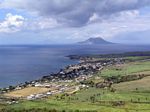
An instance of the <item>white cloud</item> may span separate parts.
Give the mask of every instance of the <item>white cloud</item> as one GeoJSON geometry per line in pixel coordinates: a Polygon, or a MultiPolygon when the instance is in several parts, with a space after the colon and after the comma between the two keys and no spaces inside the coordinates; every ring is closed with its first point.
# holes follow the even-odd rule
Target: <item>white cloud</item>
{"type": "Polygon", "coordinates": [[[0,22],[0,32],[7,33],[11,33],[19,31],[27,30],[28,31],[32,31],[43,30],[55,28],[59,26],[61,26],[61,24],[58,24],[57,21],[51,18],[41,17],[36,18],[32,19],[27,19],[20,15],[14,15],[10,13],[9,13],[7,14],[6,15],[6,16],[3,21],[0,22]]]}
{"type": "Polygon", "coordinates": [[[7,33],[19,31],[20,29],[23,25],[25,20],[24,17],[23,17],[19,15],[13,15],[10,13],[9,12],[6,16],[5,20],[1,22],[0,23],[0,32],[4,32],[7,33]]]}

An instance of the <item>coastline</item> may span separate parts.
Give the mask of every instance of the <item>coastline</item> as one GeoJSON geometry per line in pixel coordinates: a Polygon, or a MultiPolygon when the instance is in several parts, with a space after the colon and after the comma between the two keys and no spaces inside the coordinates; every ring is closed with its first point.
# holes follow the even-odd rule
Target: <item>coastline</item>
{"type": "Polygon", "coordinates": [[[135,74],[129,75],[131,74],[121,75],[108,76],[106,77],[101,75],[102,70],[110,67],[117,66],[116,70],[118,71],[122,70],[118,67],[128,63],[137,62],[143,62],[149,60],[150,58],[149,56],[150,52],[148,52],[142,53],[145,55],[139,56],[140,52],[135,55],[139,57],[133,59],[129,57],[122,57],[123,55],[111,58],[107,58],[111,55],[112,57],[112,54],[107,54],[107,57],[106,54],[104,59],[103,55],[87,56],[80,56],[78,55],[80,63],[66,66],[64,69],[62,69],[56,73],[44,76],[37,80],[34,80],[27,82],[21,84],[16,86],[10,86],[7,88],[2,88],[0,91],[1,98],[0,99],[6,103],[3,104],[15,104],[21,101],[22,100],[26,101],[27,100],[32,100],[49,98],[49,96],[54,96],[63,94],[70,95],[71,95],[81,90],[85,90],[90,88],[93,87],[97,88],[106,89],[106,88],[111,91],[115,91],[112,85],[117,84],[124,82],[133,81],[139,80],[144,78],[150,76],[149,74],[135,74]],[[95,82],[91,80],[100,80],[95,82]],[[144,56],[149,55],[146,57],[144,56]]]}
{"type": "Polygon", "coordinates": [[[3,49],[5,48],[0,48],[1,53],[0,58],[1,63],[0,66],[1,67],[0,72],[0,82],[1,88],[3,87],[7,87],[10,85],[17,85],[21,83],[26,81],[30,81],[41,78],[43,75],[47,75],[52,72],[56,73],[57,72],[62,68],[66,67],[67,65],[74,64],[74,61],[71,61],[67,58],[64,59],[60,57],[60,56],[64,57],[71,54],[83,55],[102,54],[119,53],[131,51],[138,51],[142,49],[142,51],[148,50],[149,47],[143,47],[145,48],[140,47],[138,48],[118,45],[112,46],[102,46],[104,45],[98,46],[84,46],[86,45],[78,46],[73,45],[71,46],[60,46],[52,46],[48,47],[36,46],[22,46],[21,48],[16,46],[16,47],[9,48],[3,49]],[[13,58],[10,57],[14,56],[13,57],[13,58]],[[112,49],[107,49],[110,48],[112,49]],[[24,52],[21,51],[23,50],[24,52]]]}
{"type": "MultiPolygon", "coordinates": [[[[46,75],[44,75],[39,78],[33,79],[35,80],[25,81],[18,84],[11,85],[4,87],[0,87],[0,90],[4,89],[8,89],[10,87],[15,87],[19,86],[30,83],[34,81],[36,81],[41,80],[44,76],[48,76],[53,75],[59,73],[59,71],[63,69],[69,67],[67,66],[72,66],[80,63],[80,60],[76,60],[76,64],[69,64],[61,68],[60,69],[55,71],[56,72],[51,72],[46,75]]],[[[63,57],[67,58],[70,60],[73,60],[68,58],[69,57],[67,56],[65,56],[63,57]]],[[[1,95],[1,91],[0,93],[1,95]]]]}
{"type": "MultiPolygon", "coordinates": [[[[122,61],[125,61],[120,57],[135,56],[150,56],[150,52],[148,51],[146,52],[128,52],[117,54],[107,54],[91,55],[72,55],[64,56],[70,59],[71,60],[77,60],[78,62],[77,64],[73,64],[65,66],[64,69],[61,69],[54,73],[50,73],[49,75],[45,75],[40,78],[36,80],[34,80],[23,82],[19,84],[15,85],[11,85],[8,87],[0,88],[0,90],[4,90],[7,91],[12,90],[17,87],[21,87],[25,88],[27,86],[31,84],[32,85],[36,83],[36,82],[40,82],[46,80],[51,81],[68,80],[76,78],[80,75],[74,71],[77,68],[73,69],[71,68],[78,67],[79,65],[82,69],[82,66],[86,65],[88,63],[94,63],[89,60],[92,60],[94,58],[99,57],[104,59],[99,62],[98,63],[97,68],[95,68],[96,65],[94,65],[94,66],[94,70],[91,70],[84,73],[87,74],[91,74],[89,73],[93,74],[102,69],[104,68],[101,66],[105,66],[113,64],[113,63],[118,61],[119,64],[121,60],[122,61]],[[119,60],[115,61],[117,60],[105,60],[106,57],[107,58],[109,59],[110,57],[114,58],[118,58],[119,60]],[[69,70],[71,71],[68,70],[71,69],[73,70],[69,70]],[[70,74],[71,72],[71,76],[70,74]],[[68,73],[68,77],[67,75],[68,73]]],[[[85,67],[84,70],[89,69],[85,67]]],[[[93,65],[92,65],[91,65],[88,67],[93,66],[93,65]]],[[[79,69],[80,71],[80,68],[79,69]]]]}
{"type": "Polygon", "coordinates": [[[93,77],[94,74],[102,70],[104,66],[111,65],[112,65],[121,61],[120,59],[104,60],[89,62],[89,58],[84,58],[84,60],[80,60],[80,63],[68,66],[63,69],[62,69],[57,73],[52,74],[45,76],[38,80],[34,80],[29,82],[26,82],[16,86],[10,86],[7,88],[5,88],[1,89],[1,94],[3,94],[4,99],[6,99],[8,100],[7,104],[17,103],[18,102],[18,98],[20,99],[33,100],[47,97],[52,95],[53,94],[58,94],[63,93],[69,91],[68,94],[72,94],[77,91],[78,91],[82,88],[88,88],[90,87],[85,85],[87,84],[80,84],[83,80],[83,82],[88,79],[92,77],[93,77]],[[39,89],[40,87],[40,93],[36,93],[36,94],[31,93],[26,96],[16,96],[17,92],[16,94],[15,91],[28,91],[35,90],[35,92],[37,88],[39,89]],[[42,88],[48,88],[45,92],[43,91],[42,93],[42,88]],[[56,88],[53,91],[49,90],[51,88],[56,88]],[[72,83],[79,83],[76,85],[72,85],[72,83]]]}
{"type": "MultiPolygon", "coordinates": [[[[40,78],[34,80],[22,82],[22,83],[15,85],[10,85],[11,87],[15,87],[23,85],[22,86],[25,84],[29,84],[35,81],[39,81],[43,79],[41,78],[52,76],[53,77],[62,72],[62,70],[64,70],[72,66],[80,65],[81,64],[81,60],[79,59],[71,59],[69,55],[67,56],[63,56],[66,57],[71,60],[76,60],[79,62],[76,64],[72,64],[65,66],[64,65],[64,69],[62,68],[54,73],[52,72],[53,73],[49,73],[49,75],[45,75],[40,78]]],[[[0,89],[8,89],[8,87],[3,87],[1,88],[0,89]]]]}

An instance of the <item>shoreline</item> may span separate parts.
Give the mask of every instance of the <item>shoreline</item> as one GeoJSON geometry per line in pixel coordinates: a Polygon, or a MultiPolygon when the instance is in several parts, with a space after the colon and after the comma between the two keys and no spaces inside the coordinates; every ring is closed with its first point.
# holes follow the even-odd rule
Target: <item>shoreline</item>
{"type": "MultiPolygon", "coordinates": [[[[22,82],[19,84],[14,85],[10,85],[6,87],[0,87],[0,90],[4,89],[8,89],[10,86],[14,87],[22,85],[26,83],[30,83],[34,81],[38,81],[42,79],[44,76],[48,76],[57,74],[61,71],[60,70],[66,69],[67,67],[76,65],[80,64],[80,59],[79,61],[78,59],[76,64],[70,64],[66,66],[65,66],[62,68],[61,68],[58,70],[54,72],[49,73],[48,75],[44,75],[41,77],[30,81],[26,81],[22,82]]],[[[67,56],[63,56],[71,60],[74,60],[72,59],[71,59],[67,56]]],[[[0,92],[0,94],[1,94],[1,93],[0,92]]]]}
{"type": "MultiPolygon", "coordinates": [[[[79,61],[79,63],[66,66],[66,67],[63,68],[65,69],[60,69],[58,72],[47,75],[44,76],[36,80],[28,81],[19,84],[14,86],[13,85],[9,85],[11,86],[5,88],[1,88],[0,94],[2,94],[16,90],[22,89],[27,87],[30,86],[34,86],[38,83],[45,82],[62,82],[60,81],[64,82],[74,80],[80,76],[84,75],[88,77],[90,77],[87,75],[91,75],[103,69],[103,66],[106,66],[108,62],[108,64],[110,64],[109,62],[110,60],[103,61],[97,62],[88,62],[88,58],[83,58],[85,59],[75,59],[79,61]]],[[[115,63],[113,61],[115,61],[114,59],[111,63],[115,63]]],[[[74,59],[72,59],[69,57],[72,61],[74,59]]]]}
{"type": "Polygon", "coordinates": [[[62,95],[66,95],[68,96],[72,95],[81,90],[87,90],[90,88],[94,87],[97,89],[107,89],[111,91],[111,92],[115,92],[116,91],[113,87],[113,85],[125,82],[134,81],[142,79],[146,77],[150,76],[150,74],[130,74],[114,76],[110,76],[104,77],[106,76],[101,75],[103,69],[114,66],[118,67],[116,68],[117,71],[122,70],[119,67],[125,64],[130,63],[145,61],[150,58],[150,56],[145,57],[146,53],[143,57],[139,56],[134,59],[138,58],[138,60],[130,59],[130,57],[126,58],[126,57],[101,58],[101,57],[95,55],[97,58],[86,56],[80,58],[80,63],[66,66],[64,69],[62,69],[56,73],[44,76],[38,80],[34,80],[27,82],[21,84],[16,86],[10,86],[9,88],[5,88],[0,90],[0,100],[5,102],[1,103],[4,104],[9,104],[9,105],[18,103],[21,101],[32,101],[40,99],[46,99],[52,96],[62,95]]]}
{"type": "Polygon", "coordinates": [[[103,69],[103,67],[109,65],[113,65],[115,63],[121,63],[125,61],[120,57],[125,57],[131,55],[129,56],[133,56],[134,53],[134,56],[150,56],[150,52],[128,52],[129,53],[115,54],[110,54],[98,55],[94,55],[94,57],[98,57],[103,58],[103,60],[97,62],[95,59],[93,63],[91,60],[93,59],[93,55],[71,55],[65,56],[72,60],[77,60],[80,62],[76,64],[72,64],[64,67],[64,69],[60,69],[58,72],[49,74],[49,75],[42,76],[42,77],[36,80],[28,81],[15,85],[16,86],[11,85],[8,87],[0,88],[0,94],[1,94],[15,90],[15,88],[24,88],[28,86],[29,85],[34,86],[36,83],[45,81],[49,82],[53,82],[62,81],[60,80],[66,81],[73,80],[81,75],[85,74],[86,75],[93,74],[103,69]],[[113,60],[109,60],[110,57],[113,57],[113,60]],[[104,59],[106,58],[108,58],[109,59],[104,59]],[[142,53],[142,55],[140,54],[142,53]],[[115,59],[116,58],[118,59],[115,59]]]}

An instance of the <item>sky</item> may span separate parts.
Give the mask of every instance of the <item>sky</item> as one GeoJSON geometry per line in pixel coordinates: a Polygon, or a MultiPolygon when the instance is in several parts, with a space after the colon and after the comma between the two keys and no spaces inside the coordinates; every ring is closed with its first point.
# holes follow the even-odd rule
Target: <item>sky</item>
{"type": "Polygon", "coordinates": [[[85,40],[92,37],[101,37],[109,41],[114,42],[128,44],[150,44],[150,0],[0,0],[0,45],[3,44],[69,44],[74,43],[85,40]]]}

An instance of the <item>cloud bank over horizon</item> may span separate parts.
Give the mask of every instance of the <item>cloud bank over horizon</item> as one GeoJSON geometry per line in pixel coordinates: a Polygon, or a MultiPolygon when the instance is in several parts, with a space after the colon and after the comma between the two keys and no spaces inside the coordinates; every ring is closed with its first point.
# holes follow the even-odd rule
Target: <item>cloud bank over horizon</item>
{"type": "MultiPolygon", "coordinates": [[[[100,36],[105,38],[105,39],[114,41],[120,39],[120,43],[122,38],[119,38],[118,39],[118,35],[135,32],[134,33],[142,31],[142,32],[146,31],[146,32],[150,31],[150,0],[129,0],[131,1],[123,0],[82,0],[84,1],[78,0],[41,0],[43,1],[37,0],[27,0],[23,1],[17,0],[0,0],[0,13],[2,14],[0,18],[0,40],[7,41],[7,40],[3,38],[9,38],[9,34],[13,32],[14,39],[16,35],[15,44],[20,42],[20,38],[17,42],[18,35],[21,35],[21,33],[27,34],[30,38],[31,35],[30,41],[34,41],[35,44],[35,38],[39,39],[38,40],[37,44],[41,42],[43,43],[47,41],[51,41],[48,43],[67,43],[79,41],[91,37],[96,36],[100,36]],[[57,40],[66,40],[63,42],[57,40]]],[[[146,39],[150,41],[149,37],[146,34],[142,42],[146,39]]],[[[129,40],[124,42],[128,43],[132,37],[127,36],[126,39],[129,40]]],[[[23,34],[21,38],[27,38],[23,34]]],[[[8,42],[3,42],[6,43],[8,42]]]]}

